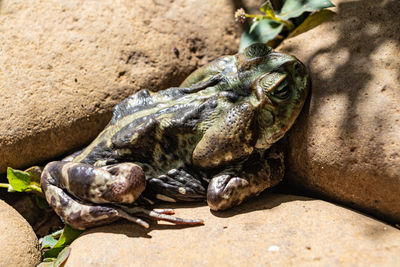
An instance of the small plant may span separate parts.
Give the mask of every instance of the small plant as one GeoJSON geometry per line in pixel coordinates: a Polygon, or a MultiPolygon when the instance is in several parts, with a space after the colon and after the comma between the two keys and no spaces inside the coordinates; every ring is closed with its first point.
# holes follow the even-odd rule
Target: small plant
{"type": "Polygon", "coordinates": [[[42,170],[39,166],[34,166],[24,171],[18,170],[8,167],[7,171],[7,175],[8,183],[0,183],[0,188],[6,188],[10,192],[22,192],[33,193],[33,197],[35,201],[37,206],[41,209],[45,210],[49,210],[51,209],[48,204],[42,191],[40,184],[40,178],[42,170]]]}
{"type": "Polygon", "coordinates": [[[66,247],[60,251],[57,257],[58,258],[44,258],[43,261],[36,267],[58,267],[63,266],[63,265],[66,261],[68,258],[71,251],[71,249],[70,247],[66,247]]]}
{"type": "MultiPolygon", "coordinates": [[[[69,225],[65,225],[64,229],[58,231],[52,234],[46,236],[40,239],[43,262],[39,266],[43,267],[46,266],[61,266],[69,256],[70,248],[67,246],[83,232],[81,230],[73,229],[69,225]]],[[[23,171],[10,168],[7,169],[7,175],[8,183],[0,183],[0,188],[6,188],[10,192],[29,192],[35,194],[36,204],[43,209],[50,209],[46,201],[40,185],[40,177],[42,172],[42,168],[35,166],[23,171]]]]}
{"type": "Polygon", "coordinates": [[[263,13],[258,15],[246,13],[242,7],[235,12],[235,20],[244,24],[247,18],[252,18],[250,25],[242,35],[240,45],[239,51],[241,51],[249,45],[258,42],[266,43],[274,48],[285,38],[290,38],[307,31],[322,23],[331,17],[335,13],[330,10],[324,9],[326,8],[335,6],[328,0],[283,0],[282,8],[278,11],[275,11],[269,1],[265,2],[259,10],[263,13]]]}
{"type": "Polygon", "coordinates": [[[28,169],[24,171],[16,170],[8,167],[7,172],[7,178],[9,183],[0,183],[0,188],[7,188],[9,192],[32,192],[36,193],[41,196],[43,195],[40,185],[40,181],[41,169],[35,166],[28,169]]]}
{"type": "Polygon", "coordinates": [[[70,253],[71,249],[68,245],[72,243],[72,241],[76,239],[83,231],[71,228],[67,223],[63,229],[58,231],[52,234],[46,236],[40,239],[39,242],[41,247],[43,262],[38,266],[43,267],[48,266],[52,266],[56,267],[61,266],[62,263],[66,261],[70,253]]]}

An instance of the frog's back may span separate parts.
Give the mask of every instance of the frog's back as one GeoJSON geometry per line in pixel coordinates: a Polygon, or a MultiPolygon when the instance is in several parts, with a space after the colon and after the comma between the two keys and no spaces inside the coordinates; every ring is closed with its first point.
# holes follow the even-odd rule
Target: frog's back
{"type": "Polygon", "coordinates": [[[104,166],[121,162],[133,162],[149,164],[162,169],[170,167],[161,165],[177,164],[177,160],[182,164],[190,162],[192,152],[200,137],[198,130],[199,123],[212,113],[217,105],[217,93],[213,96],[207,95],[203,97],[193,94],[186,94],[182,88],[173,87],[158,93],[152,93],[147,90],[142,90],[124,100],[113,109],[113,117],[107,126],[99,135],[74,161],[100,166],[104,166]]]}

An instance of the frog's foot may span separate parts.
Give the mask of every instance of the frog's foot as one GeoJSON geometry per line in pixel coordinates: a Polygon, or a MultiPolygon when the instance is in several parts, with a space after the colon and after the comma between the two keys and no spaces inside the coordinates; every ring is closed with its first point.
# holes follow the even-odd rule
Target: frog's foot
{"type": "Polygon", "coordinates": [[[231,207],[236,206],[243,202],[244,200],[252,195],[250,191],[249,182],[245,179],[228,174],[224,174],[213,178],[210,183],[208,188],[207,195],[207,202],[211,210],[222,210],[227,209],[231,207]]]}
{"type": "Polygon", "coordinates": [[[63,220],[67,224],[76,229],[84,230],[93,227],[111,223],[119,219],[123,218],[140,225],[145,228],[149,228],[149,224],[140,217],[149,217],[158,220],[162,220],[174,223],[174,224],[195,225],[199,225],[203,224],[203,220],[188,220],[177,218],[170,215],[174,213],[171,209],[159,210],[149,210],[139,207],[128,208],[126,207],[109,205],[96,205],[84,203],[79,201],[58,187],[52,186],[48,186],[47,190],[47,194],[52,195],[49,204],[53,207],[55,211],[63,220]]]}
{"type": "Polygon", "coordinates": [[[271,152],[266,152],[266,155],[264,159],[260,160],[249,159],[240,166],[236,166],[235,170],[228,170],[221,173],[212,178],[209,184],[207,192],[207,201],[211,210],[224,210],[240,204],[245,200],[260,193],[264,190],[277,184],[282,180],[284,173],[284,162],[283,153],[277,153],[273,151],[271,152]]]}
{"type": "Polygon", "coordinates": [[[199,179],[196,178],[183,169],[172,169],[165,174],[160,176],[156,178],[151,178],[147,180],[148,184],[144,193],[145,196],[149,196],[151,198],[169,202],[184,201],[196,201],[205,199],[206,194],[206,190],[199,179]]]}
{"type": "Polygon", "coordinates": [[[147,223],[139,218],[137,217],[147,217],[156,220],[165,221],[170,222],[177,225],[186,225],[190,226],[199,225],[203,225],[204,221],[200,219],[184,219],[172,216],[170,215],[175,213],[170,209],[159,209],[149,210],[138,206],[134,207],[130,207],[120,206],[121,210],[118,211],[120,217],[124,218],[139,224],[146,228],[150,227],[147,223]],[[135,216],[131,215],[134,214],[135,216]]]}

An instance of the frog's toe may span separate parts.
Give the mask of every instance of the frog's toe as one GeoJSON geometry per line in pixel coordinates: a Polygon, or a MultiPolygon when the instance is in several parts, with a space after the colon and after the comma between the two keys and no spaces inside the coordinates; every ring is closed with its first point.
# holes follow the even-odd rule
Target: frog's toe
{"type": "MultiPolygon", "coordinates": [[[[155,220],[165,221],[170,222],[177,225],[188,225],[192,226],[197,225],[203,225],[204,221],[200,219],[184,219],[170,215],[175,213],[170,209],[159,209],[149,210],[139,206],[132,207],[120,206],[121,210],[119,210],[119,216],[135,222],[138,223],[138,222],[134,220],[141,216],[148,217],[155,220]],[[133,213],[136,216],[132,216],[133,213]],[[132,220],[130,217],[134,218],[132,220]]],[[[148,226],[143,226],[148,229],[148,226]]]]}
{"type": "Polygon", "coordinates": [[[172,215],[176,214],[175,213],[173,209],[154,209],[152,210],[158,213],[172,215]]]}
{"type": "Polygon", "coordinates": [[[120,217],[126,219],[139,225],[147,229],[149,228],[149,224],[145,221],[140,218],[134,216],[130,214],[123,211],[124,210],[119,210],[118,213],[120,217]]]}

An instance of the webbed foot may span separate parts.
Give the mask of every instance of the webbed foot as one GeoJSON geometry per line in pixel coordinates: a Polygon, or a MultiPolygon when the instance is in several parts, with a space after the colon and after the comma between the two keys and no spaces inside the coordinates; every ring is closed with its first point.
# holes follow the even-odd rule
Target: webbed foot
{"type": "Polygon", "coordinates": [[[149,196],[154,199],[157,199],[168,202],[185,201],[197,201],[205,199],[206,194],[206,190],[200,181],[184,169],[173,169],[162,175],[156,178],[151,178],[146,182],[149,182],[143,195],[149,196]]]}

